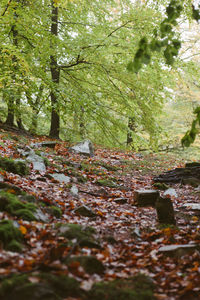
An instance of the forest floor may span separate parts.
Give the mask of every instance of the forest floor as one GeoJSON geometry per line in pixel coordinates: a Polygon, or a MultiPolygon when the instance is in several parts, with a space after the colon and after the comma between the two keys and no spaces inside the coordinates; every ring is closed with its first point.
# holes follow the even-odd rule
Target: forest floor
{"type": "MultiPolygon", "coordinates": [[[[124,280],[140,273],[146,274],[155,285],[154,298],[145,296],[138,299],[200,299],[200,255],[199,251],[168,254],[159,252],[160,247],[170,245],[200,244],[200,217],[197,211],[183,208],[184,204],[194,202],[199,203],[199,194],[193,187],[188,185],[175,184],[168,186],[176,190],[176,195],[171,196],[175,212],[177,226],[166,226],[162,228],[157,221],[156,211],[154,207],[138,207],[134,200],[134,191],[141,189],[153,189],[153,177],[171,169],[184,166],[185,162],[185,157],[179,154],[167,153],[136,153],[102,148],[95,145],[95,156],[91,158],[70,152],[68,143],[58,141],[54,149],[46,147],[37,148],[37,154],[45,157],[48,162],[45,172],[35,171],[29,162],[30,173],[24,176],[1,170],[1,182],[16,186],[26,193],[35,197],[34,205],[39,205],[44,221],[31,221],[21,218],[13,212],[0,210],[0,220],[12,220],[23,235],[23,247],[21,252],[8,251],[2,244],[0,254],[0,297],[3,282],[14,274],[26,274],[30,283],[41,283],[41,278],[37,272],[41,270],[50,273],[59,275],[66,275],[77,280],[82,290],[86,292],[90,291],[94,283],[104,281],[109,281],[117,279],[124,280]],[[62,234],[65,224],[79,224],[87,233],[87,228],[93,228],[96,233],[89,238],[89,244],[82,244],[78,236],[70,240],[70,236],[62,234]],[[95,271],[87,271],[87,267],[82,266],[80,261],[68,261],[75,256],[92,256],[102,263],[103,270],[95,271]],[[60,182],[51,176],[54,173],[63,174],[69,178],[69,183],[60,182]],[[86,208],[86,212],[78,211],[79,206],[86,208]]],[[[23,158],[18,149],[34,143],[49,140],[45,137],[32,138],[1,130],[0,135],[0,156],[15,159],[23,158]]],[[[80,295],[76,296],[72,293],[60,299],[82,299],[80,295]]],[[[15,188],[6,191],[15,195],[15,188]]],[[[161,197],[164,192],[160,191],[161,197]]],[[[1,299],[11,299],[5,297],[1,299]]]]}

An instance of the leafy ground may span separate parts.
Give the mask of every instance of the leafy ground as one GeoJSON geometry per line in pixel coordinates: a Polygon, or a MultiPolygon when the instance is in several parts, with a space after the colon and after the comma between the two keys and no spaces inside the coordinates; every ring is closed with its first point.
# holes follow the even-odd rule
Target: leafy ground
{"type": "MultiPolygon", "coordinates": [[[[95,147],[95,155],[92,159],[70,152],[68,143],[60,142],[54,148],[38,148],[37,153],[43,152],[48,162],[46,173],[41,173],[33,170],[30,163],[30,174],[23,176],[1,170],[2,181],[12,184],[29,194],[34,196],[44,215],[48,218],[48,222],[29,221],[21,219],[8,211],[0,211],[0,220],[13,220],[23,235],[24,242],[22,252],[11,251],[1,248],[0,257],[0,273],[1,279],[10,278],[14,274],[24,274],[28,275],[29,282],[40,283],[42,279],[37,275],[37,271],[45,271],[58,275],[67,275],[78,280],[83,291],[89,291],[95,282],[129,278],[139,273],[147,274],[155,284],[155,290],[154,295],[156,299],[199,299],[200,287],[200,255],[197,250],[192,253],[170,257],[160,253],[159,248],[164,245],[196,243],[200,243],[200,218],[197,212],[182,209],[183,203],[194,202],[199,202],[199,194],[195,192],[193,187],[179,184],[173,185],[178,196],[171,196],[176,213],[177,226],[161,228],[158,224],[155,209],[150,207],[144,208],[137,207],[134,202],[134,191],[141,188],[152,189],[153,177],[163,172],[178,166],[183,166],[187,155],[180,152],[174,154],[168,153],[150,154],[125,152],[95,147]],[[92,227],[95,231],[95,237],[94,246],[81,244],[78,238],[70,240],[69,236],[58,234],[59,228],[68,223],[81,225],[85,229],[92,227]],[[94,256],[103,264],[103,269],[96,273],[84,269],[78,261],[68,263],[64,263],[65,259],[70,259],[76,256],[94,256]],[[57,171],[69,176],[71,180],[68,184],[60,183],[50,176],[57,171]],[[78,214],[76,208],[83,205],[92,209],[93,214],[89,217],[78,214]],[[78,188],[78,195],[71,190],[73,186],[78,188]]],[[[46,140],[46,138],[28,138],[4,131],[0,132],[0,156],[17,159],[21,158],[17,148],[46,140]]],[[[67,295],[62,299],[81,299],[79,296],[72,298],[67,295]]],[[[8,192],[15,195],[16,191],[14,189],[8,192]]],[[[152,299],[147,297],[142,299],[152,299]]]]}

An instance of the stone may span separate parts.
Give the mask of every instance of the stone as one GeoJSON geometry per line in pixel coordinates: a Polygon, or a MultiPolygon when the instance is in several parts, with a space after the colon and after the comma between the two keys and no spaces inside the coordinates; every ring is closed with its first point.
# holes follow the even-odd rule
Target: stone
{"type": "Polygon", "coordinates": [[[27,175],[29,173],[29,169],[25,161],[17,159],[16,160],[10,159],[12,158],[2,157],[0,155],[0,168],[1,168],[6,171],[12,173],[22,175],[20,176],[27,175]]]}
{"type": "Polygon", "coordinates": [[[196,162],[192,162],[190,163],[186,163],[185,166],[186,168],[195,167],[200,167],[200,163],[196,162]]]}
{"type": "Polygon", "coordinates": [[[32,149],[29,154],[26,159],[27,159],[27,161],[32,163],[33,167],[33,171],[34,170],[41,172],[46,172],[46,167],[44,161],[44,159],[40,156],[36,154],[35,153],[32,149]]]}
{"type": "Polygon", "coordinates": [[[37,221],[47,223],[49,222],[49,217],[44,214],[41,209],[37,209],[33,214],[37,221]]]}
{"type": "Polygon", "coordinates": [[[176,189],[170,188],[169,188],[164,192],[163,196],[168,196],[166,195],[176,197],[178,196],[175,190],[176,189]]]}
{"type": "Polygon", "coordinates": [[[157,199],[159,198],[159,191],[155,190],[148,190],[142,189],[140,190],[136,190],[134,194],[134,196],[135,204],[141,207],[152,206],[154,207],[157,199]]]}
{"type": "Polygon", "coordinates": [[[57,181],[61,183],[63,183],[68,184],[71,180],[71,178],[61,173],[53,173],[55,174],[51,174],[50,176],[57,181]]]}
{"type": "Polygon", "coordinates": [[[190,185],[194,187],[198,187],[200,184],[200,179],[198,179],[194,177],[187,177],[189,178],[185,178],[182,180],[182,184],[186,185],[190,185]]]}
{"type": "Polygon", "coordinates": [[[170,187],[164,183],[156,182],[158,183],[154,183],[153,186],[155,188],[159,190],[166,190],[170,187]]]}
{"type": "Polygon", "coordinates": [[[194,251],[198,249],[198,246],[195,244],[188,244],[184,245],[178,244],[180,245],[175,244],[177,245],[169,245],[160,247],[158,251],[160,253],[162,253],[168,256],[176,257],[180,257],[186,254],[190,254],[194,252],[194,251]]]}
{"type": "Polygon", "coordinates": [[[74,197],[78,197],[79,196],[79,192],[77,186],[76,185],[72,185],[71,190],[70,188],[70,192],[74,197]]]}
{"type": "Polygon", "coordinates": [[[70,150],[71,150],[77,153],[81,154],[91,157],[95,156],[94,155],[94,148],[92,142],[90,140],[86,140],[84,141],[79,143],[70,148],[70,150]]]}
{"type": "Polygon", "coordinates": [[[176,223],[175,216],[174,218],[174,213],[173,204],[170,198],[165,198],[159,197],[156,202],[156,205],[155,205],[157,213],[158,221],[161,224],[171,224],[175,225],[176,223]]]}
{"type": "Polygon", "coordinates": [[[183,204],[184,209],[186,206],[186,208],[190,208],[192,210],[200,210],[200,204],[198,203],[187,203],[183,204]]]}
{"type": "Polygon", "coordinates": [[[80,225],[76,224],[63,224],[58,228],[58,232],[59,236],[62,236],[68,239],[72,240],[77,239],[75,240],[79,243],[80,247],[86,247],[91,248],[102,249],[102,248],[98,241],[96,241],[94,234],[96,233],[94,228],[92,227],[84,227],[80,225]]]}
{"type": "Polygon", "coordinates": [[[115,203],[120,204],[126,204],[128,202],[128,198],[115,198],[114,201],[115,203]]]}
{"type": "Polygon", "coordinates": [[[72,257],[67,260],[67,263],[70,271],[71,268],[73,270],[74,263],[78,262],[80,265],[85,271],[87,273],[92,275],[93,274],[97,274],[101,275],[105,271],[105,267],[104,267],[103,263],[93,256],[76,256],[72,257]]]}
{"type": "Polygon", "coordinates": [[[88,217],[95,217],[96,215],[92,210],[92,209],[84,205],[80,206],[75,209],[74,210],[75,213],[81,216],[88,217]]]}

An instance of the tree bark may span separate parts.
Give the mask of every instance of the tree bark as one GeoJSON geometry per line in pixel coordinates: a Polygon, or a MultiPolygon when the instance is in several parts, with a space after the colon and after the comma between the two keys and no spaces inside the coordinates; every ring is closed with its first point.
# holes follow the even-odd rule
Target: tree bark
{"type": "MultiPolygon", "coordinates": [[[[57,58],[55,55],[51,55],[50,58],[50,65],[51,77],[52,81],[55,85],[50,94],[51,102],[51,124],[49,136],[55,138],[59,138],[60,122],[60,118],[58,108],[58,97],[56,91],[55,93],[56,88],[55,87],[59,84],[60,76],[60,70],[58,64],[57,58]]],[[[58,35],[58,7],[54,7],[54,1],[52,1],[52,6],[51,27],[51,32],[52,36],[57,37],[58,35]]]]}
{"type": "Polygon", "coordinates": [[[129,117],[128,121],[128,125],[127,140],[127,146],[131,144],[133,141],[132,132],[134,132],[136,128],[135,123],[134,117],[129,117]]]}

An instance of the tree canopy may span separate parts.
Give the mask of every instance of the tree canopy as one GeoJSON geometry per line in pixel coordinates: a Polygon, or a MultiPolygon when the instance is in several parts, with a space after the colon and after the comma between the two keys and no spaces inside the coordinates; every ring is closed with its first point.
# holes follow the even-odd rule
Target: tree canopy
{"type": "Polygon", "coordinates": [[[66,139],[75,140],[86,136],[99,143],[114,145],[125,145],[130,134],[135,147],[151,145],[156,147],[161,128],[157,116],[161,113],[163,105],[169,94],[169,88],[175,87],[181,61],[178,57],[174,62],[181,46],[180,36],[177,28],[181,14],[199,20],[198,11],[189,0],[179,3],[179,1],[157,1],[157,3],[126,0],[117,1],[113,0],[94,1],[64,0],[9,0],[2,0],[0,4],[0,81],[2,105],[1,116],[2,121],[9,125],[17,124],[18,127],[27,129],[34,133],[49,133],[51,137],[61,137],[66,139]],[[173,70],[169,65],[173,64],[173,70]]]}

